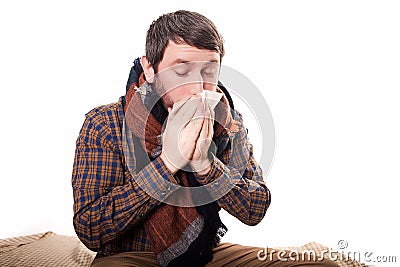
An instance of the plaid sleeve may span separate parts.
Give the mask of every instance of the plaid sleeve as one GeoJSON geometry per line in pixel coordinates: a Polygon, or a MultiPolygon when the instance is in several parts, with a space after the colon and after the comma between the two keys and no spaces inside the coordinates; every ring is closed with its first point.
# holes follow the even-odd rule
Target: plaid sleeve
{"type": "Polygon", "coordinates": [[[118,118],[108,118],[97,112],[89,112],[77,140],[72,177],[72,183],[74,199],[74,227],[78,236],[85,245],[96,252],[107,242],[114,239],[128,227],[140,221],[155,207],[160,204],[163,198],[167,198],[172,192],[167,186],[176,182],[172,174],[159,157],[148,164],[134,176],[125,168],[122,153],[115,143],[116,138],[113,129],[118,123],[118,118]],[[158,200],[150,196],[136,182],[145,180],[152,193],[159,194],[158,200]]]}
{"type": "Polygon", "coordinates": [[[217,200],[218,205],[223,208],[244,223],[248,225],[256,225],[262,220],[270,204],[271,198],[270,192],[263,179],[263,174],[261,168],[256,161],[253,154],[253,147],[248,139],[246,127],[244,127],[241,115],[237,112],[237,116],[241,126],[239,131],[234,138],[230,140],[231,144],[231,149],[226,149],[219,158],[214,156],[210,170],[207,175],[201,175],[195,174],[198,181],[203,184],[213,184],[211,194],[222,194],[219,192],[228,192],[217,200]]]}

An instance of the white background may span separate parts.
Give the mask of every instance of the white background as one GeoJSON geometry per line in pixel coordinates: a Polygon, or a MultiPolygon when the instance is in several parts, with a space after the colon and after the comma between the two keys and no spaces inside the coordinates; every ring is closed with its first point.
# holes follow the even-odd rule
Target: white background
{"type": "MultiPolygon", "coordinates": [[[[241,72],[253,81],[263,93],[272,113],[276,129],[276,151],[273,165],[266,179],[272,194],[272,204],[260,225],[249,227],[224,213],[222,218],[230,230],[223,241],[264,247],[294,245],[316,241],[336,249],[338,240],[346,240],[351,251],[370,251],[377,255],[396,255],[399,246],[398,189],[400,154],[399,92],[400,88],[400,4],[396,1],[270,1],[261,6],[259,2],[243,1],[239,4],[216,0],[187,3],[176,1],[49,1],[2,1],[0,5],[0,61],[1,131],[0,238],[50,231],[73,236],[71,176],[75,141],[84,120],[84,114],[96,106],[116,101],[125,92],[125,85],[133,59],[144,52],[145,34],[152,20],[164,13],[181,9],[197,11],[213,20],[224,37],[226,48],[224,64],[241,72]]],[[[255,142],[256,153],[260,153],[261,146],[255,142]]]]}

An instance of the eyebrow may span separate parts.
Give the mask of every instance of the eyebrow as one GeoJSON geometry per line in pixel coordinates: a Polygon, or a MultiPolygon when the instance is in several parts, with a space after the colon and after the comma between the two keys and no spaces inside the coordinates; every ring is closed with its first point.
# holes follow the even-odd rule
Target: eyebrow
{"type": "MultiPolygon", "coordinates": [[[[196,61],[190,61],[180,58],[179,58],[175,60],[169,65],[172,66],[178,64],[185,64],[193,62],[198,62],[196,61]]],[[[214,63],[218,63],[218,60],[214,59],[212,60],[207,61],[203,61],[201,62],[214,63]]]]}

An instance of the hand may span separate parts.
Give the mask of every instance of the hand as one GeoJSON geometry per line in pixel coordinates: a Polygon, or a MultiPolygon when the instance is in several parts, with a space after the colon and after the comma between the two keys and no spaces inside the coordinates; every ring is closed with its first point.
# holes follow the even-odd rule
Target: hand
{"type": "Polygon", "coordinates": [[[208,104],[206,100],[204,104],[205,110],[204,118],[201,131],[197,140],[196,145],[190,165],[192,166],[192,169],[201,175],[208,173],[211,164],[210,160],[208,156],[208,151],[211,144],[214,132],[213,131],[214,113],[213,109],[208,104]]]}
{"type": "Polygon", "coordinates": [[[200,96],[193,96],[185,102],[172,110],[168,108],[169,114],[163,136],[163,144],[161,156],[162,159],[170,170],[174,173],[188,164],[192,159],[196,146],[196,142],[199,136],[203,126],[205,110],[203,102],[201,100],[200,96]]]}

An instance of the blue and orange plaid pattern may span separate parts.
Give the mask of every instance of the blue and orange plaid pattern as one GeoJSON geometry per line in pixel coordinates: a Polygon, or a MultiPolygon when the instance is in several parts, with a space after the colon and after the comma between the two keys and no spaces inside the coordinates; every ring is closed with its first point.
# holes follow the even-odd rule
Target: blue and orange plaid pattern
{"type": "MultiPolygon", "coordinates": [[[[124,117],[122,105],[122,97],[118,102],[98,107],[88,112],[76,143],[76,149],[72,177],[72,182],[74,201],[74,217],[73,221],[76,233],[82,242],[90,249],[98,252],[98,257],[129,251],[153,251],[144,229],[143,220],[152,210],[163,202],[152,197],[139,186],[136,181],[143,181],[153,193],[159,193],[166,198],[172,193],[167,182],[178,184],[173,175],[159,157],[154,159],[140,171],[132,175],[125,161],[122,144],[122,132],[124,117]]],[[[232,189],[226,194],[217,200],[218,205],[247,225],[255,225],[261,221],[269,206],[271,198],[270,193],[264,182],[261,169],[254,158],[252,146],[247,137],[246,129],[242,126],[233,141],[232,146],[235,152],[230,155],[215,156],[209,175],[202,177],[198,175],[198,180],[205,184],[212,182],[216,185],[220,184],[233,183],[232,189]]],[[[241,122],[241,116],[237,113],[241,122]]]]}

